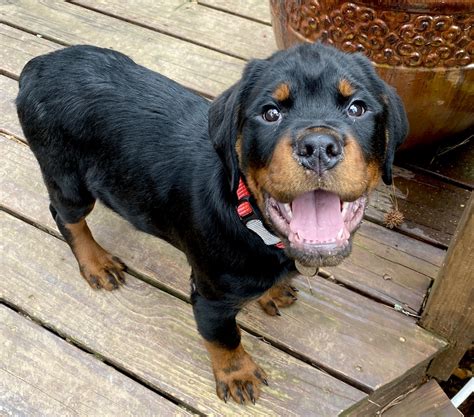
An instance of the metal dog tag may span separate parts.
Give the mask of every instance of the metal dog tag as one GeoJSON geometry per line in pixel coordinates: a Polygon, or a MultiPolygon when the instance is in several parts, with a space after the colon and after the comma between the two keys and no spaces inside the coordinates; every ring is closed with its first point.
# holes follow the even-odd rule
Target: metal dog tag
{"type": "Polygon", "coordinates": [[[299,272],[301,274],[308,277],[312,277],[316,275],[318,271],[318,267],[306,266],[301,264],[299,261],[295,260],[295,264],[296,268],[299,272]]]}

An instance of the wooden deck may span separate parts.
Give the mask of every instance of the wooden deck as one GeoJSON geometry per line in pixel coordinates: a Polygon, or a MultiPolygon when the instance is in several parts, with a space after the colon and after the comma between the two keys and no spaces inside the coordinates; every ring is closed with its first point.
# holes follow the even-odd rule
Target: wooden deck
{"type": "Polygon", "coordinates": [[[136,231],[117,215],[100,206],[90,216],[90,226],[97,240],[128,264],[127,286],[115,292],[92,291],[79,274],[75,260],[57,230],[48,210],[48,199],[38,166],[19,127],[13,102],[17,92],[17,79],[24,64],[33,57],[68,45],[87,43],[112,48],[212,99],[238,79],[247,59],[265,56],[276,50],[266,1],[195,0],[74,0],[69,2],[46,0],[0,0],[0,221],[1,225],[0,294],[0,415],[29,416],[149,416],[164,415],[335,416],[341,413],[369,416],[398,395],[419,384],[431,359],[444,349],[445,343],[415,323],[472,189],[472,176],[439,165],[435,173],[427,164],[410,161],[395,170],[395,182],[399,205],[407,221],[394,231],[382,227],[384,214],[391,209],[390,188],[380,184],[372,197],[364,223],[355,240],[353,255],[339,267],[329,268],[310,281],[298,277],[299,301],[279,317],[266,317],[255,304],[248,307],[239,316],[245,346],[268,373],[270,382],[256,406],[243,407],[217,400],[209,361],[194,324],[188,291],[189,268],[183,254],[160,240],[136,231]]]}

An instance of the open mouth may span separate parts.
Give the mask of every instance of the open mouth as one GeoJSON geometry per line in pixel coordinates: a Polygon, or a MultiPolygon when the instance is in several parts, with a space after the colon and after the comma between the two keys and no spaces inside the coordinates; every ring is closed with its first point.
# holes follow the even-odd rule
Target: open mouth
{"type": "Polygon", "coordinates": [[[317,190],[301,194],[290,203],[282,203],[267,195],[266,204],[267,214],[273,224],[276,232],[284,237],[288,254],[304,264],[317,266],[337,264],[350,253],[350,241],[351,235],[359,226],[363,216],[367,200],[365,194],[352,202],[343,202],[337,194],[321,190],[317,190]]]}

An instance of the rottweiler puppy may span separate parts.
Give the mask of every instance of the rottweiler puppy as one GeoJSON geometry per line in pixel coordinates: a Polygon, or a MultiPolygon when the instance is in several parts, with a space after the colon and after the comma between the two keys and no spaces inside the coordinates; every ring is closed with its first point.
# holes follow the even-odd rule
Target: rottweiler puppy
{"type": "Polygon", "coordinates": [[[260,298],[260,304],[268,314],[279,314],[278,307],[288,306],[297,298],[290,279],[295,272],[295,261],[300,269],[337,264],[350,253],[352,238],[361,221],[369,194],[381,177],[390,184],[394,152],[407,135],[407,118],[397,93],[377,76],[369,60],[359,54],[349,55],[322,44],[305,44],[247,64],[241,79],[211,103],[169,79],[134,63],[129,57],[115,51],[89,46],[74,46],[32,59],[21,73],[17,109],[23,131],[39,163],[49,193],[51,213],[77,259],[82,276],[94,288],[112,290],[124,282],[124,264],[96,243],[85,220],[97,199],[132,223],[136,228],[165,240],[184,252],[191,267],[191,297],[197,327],[210,354],[218,398],[243,403],[256,400],[268,377],[243,348],[235,316],[248,301],[260,298]]]}

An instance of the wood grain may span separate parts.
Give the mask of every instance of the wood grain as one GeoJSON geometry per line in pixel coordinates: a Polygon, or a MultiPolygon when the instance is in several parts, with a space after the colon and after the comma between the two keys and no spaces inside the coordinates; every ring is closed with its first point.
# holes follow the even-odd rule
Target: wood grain
{"type": "Polygon", "coordinates": [[[23,136],[23,132],[19,123],[14,102],[18,92],[18,83],[10,78],[0,75],[0,131],[20,138],[23,136]]]}
{"type": "Polygon", "coordinates": [[[20,315],[0,304],[0,392],[0,415],[39,417],[98,416],[167,416],[183,416],[191,414],[103,363],[95,357],[76,348],[20,315]]]}
{"type": "MultiPolygon", "coordinates": [[[[240,315],[240,323],[291,351],[303,355],[313,362],[321,365],[370,390],[381,386],[406,373],[419,362],[431,357],[441,348],[442,343],[416,326],[414,321],[388,308],[339,286],[318,278],[311,282],[312,291],[304,279],[299,279],[297,284],[301,289],[299,300],[295,306],[285,311],[282,317],[270,318],[264,315],[256,304],[251,306],[240,315]]],[[[99,205],[88,218],[90,226],[99,243],[124,260],[135,273],[187,300],[189,291],[189,268],[182,253],[160,240],[136,231],[122,219],[99,205]]],[[[37,164],[27,146],[3,138],[0,142],[1,164],[0,202],[8,209],[52,231],[56,230],[48,210],[48,202],[37,164]]]]}
{"type": "Polygon", "coordinates": [[[474,189],[474,137],[467,134],[461,135],[445,144],[424,149],[423,155],[419,152],[415,152],[403,154],[399,159],[400,163],[405,165],[410,169],[420,170],[439,177],[445,180],[451,180],[470,190],[474,189]]]}
{"type": "Polygon", "coordinates": [[[270,387],[264,388],[262,396],[256,406],[244,408],[233,403],[226,404],[216,398],[212,373],[206,351],[197,332],[190,305],[132,276],[127,276],[127,284],[118,291],[93,291],[77,274],[73,255],[65,243],[5,213],[0,213],[2,235],[0,269],[0,297],[66,337],[102,356],[119,368],[124,368],[152,386],[206,414],[258,416],[281,415],[294,416],[315,414],[319,416],[333,416],[365,397],[365,394],[247,334],[243,334],[244,345],[269,375],[270,387]]]}
{"type": "Polygon", "coordinates": [[[474,338],[474,193],[471,193],[471,197],[464,212],[457,231],[438,276],[432,289],[420,323],[424,327],[447,339],[450,343],[450,347],[431,363],[429,373],[439,379],[447,380],[471,344],[474,338]]]}
{"type": "Polygon", "coordinates": [[[18,30],[0,22],[0,57],[1,67],[0,72],[17,79],[23,66],[31,59],[37,56],[62,48],[62,46],[38,36],[18,30]]]}
{"type": "Polygon", "coordinates": [[[383,413],[383,417],[404,417],[411,416],[434,417],[463,417],[462,413],[457,410],[435,380],[430,380],[411,393],[401,400],[401,402],[389,409],[383,413]]]}
{"type": "MultiPolygon", "coordinates": [[[[469,198],[469,191],[445,182],[425,174],[412,172],[395,166],[393,179],[399,210],[405,215],[405,222],[396,229],[416,238],[447,247],[455,231],[463,210],[464,206],[469,198]]],[[[372,195],[370,205],[366,212],[366,218],[379,224],[383,224],[385,214],[391,211],[394,205],[391,198],[392,188],[380,183],[372,195]]]]}
{"type": "Polygon", "coordinates": [[[227,0],[198,0],[198,3],[234,14],[245,17],[250,19],[254,19],[269,25],[271,24],[270,10],[268,1],[256,0],[235,0],[231,1],[227,0]]]}
{"type": "Polygon", "coordinates": [[[242,59],[267,58],[272,52],[276,51],[276,45],[271,27],[263,24],[200,5],[196,2],[184,2],[180,0],[159,0],[151,2],[147,0],[137,0],[126,2],[118,0],[73,0],[72,3],[86,7],[96,11],[126,20],[190,42],[199,44],[242,59]]]}
{"type": "Polygon", "coordinates": [[[18,0],[12,3],[3,1],[0,5],[0,19],[9,24],[67,44],[82,44],[87,43],[118,50],[132,57],[136,62],[159,72],[190,88],[205,94],[214,96],[220,93],[239,78],[244,64],[242,60],[147,29],[67,3],[50,0],[18,0]]]}
{"type": "MultiPolygon", "coordinates": [[[[339,417],[381,417],[380,412],[390,403],[406,393],[408,391],[417,387],[426,380],[426,370],[428,365],[428,361],[418,364],[410,373],[388,384],[372,393],[368,398],[353,407],[342,413],[339,417]]],[[[416,417],[414,416],[405,416],[408,417],[416,417]]]]}
{"type": "Polygon", "coordinates": [[[405,306],[413,312],[419,312],[428,289],[436,275],[445,252],[411,238],[393,232],[385,228],[365,221],[356,235],[351,256],[336,267],[323,269],[333,275],[335,279],[343,284],[390,304],[399,304],[405,306]]]}

